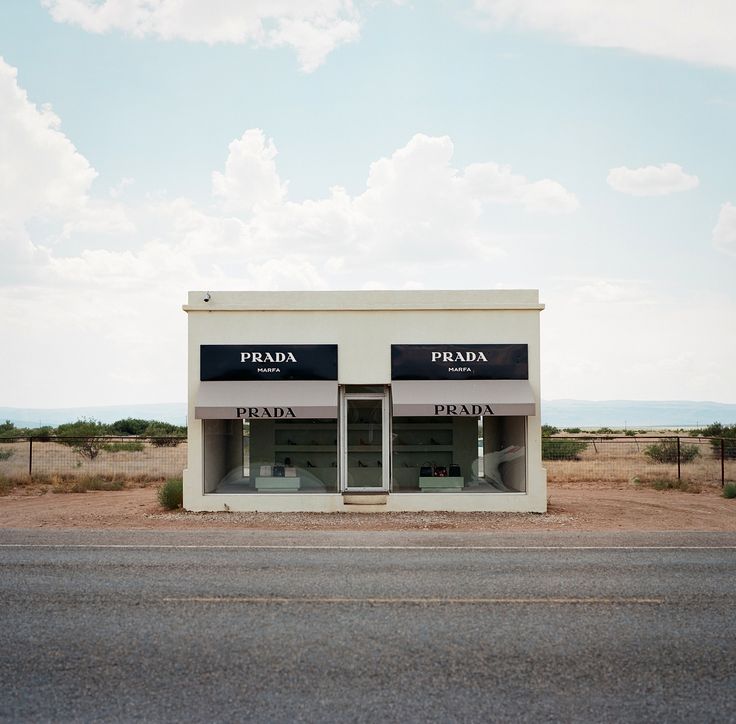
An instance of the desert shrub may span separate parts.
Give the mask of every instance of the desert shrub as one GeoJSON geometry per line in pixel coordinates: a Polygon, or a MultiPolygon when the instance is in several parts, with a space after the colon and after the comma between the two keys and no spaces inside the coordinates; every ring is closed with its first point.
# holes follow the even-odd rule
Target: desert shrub
{"type": "Polygon", "coordinates": [[[723,493],[723,497],[729,499],[736,498],[736,483],[728,483],[724,486],[723,493]]]}
{"type": "Polygon", "coordinates": [[[158,490],[158,499],[161,505],[166,508],[171,510],[182,507],[183,501],[183,481],[180,479],[168,479],[158,490]]]}
{"type": "Polygon", "coordinates": [[[72,423],[61,424],[57,429],[57,437],[55,441],[60,444],[70,447],[84,457],[93,460],[98,456],[106,442],[99,437],[108,433],[109,428],[101,422],[89,419],[82,419],[72,423]]]}
{"type": "Polygon", "coordinates": [[[562,438],[552,439],[548,437],[542,437],[542,460],[578,460],[580,455],[588,446],[588,442],[576,439],[568,439],[562,438]]]}
{"type": "Polygon", "coordinates": [[[570,434],[578,434],[582,432],[582,431],[580,427],[571,427],[567,428],[564,428],[563,431],[570,434]]]}
{"type": "Polygon", "coordinates": [[[13,455],[14,451],[12,450],[9,450],[5,451],[0,451],[0,461],[4,461],[9,459],[13,455]]]}
{"type": "Polygon", "coordinates": [[[151,423],[151,421],[137,418],[127,418],[118,420],[111,424],[109,428],[111,434],[120,435],[142,435],[151,423]]]}
{"type": "MultiPolygon", "coordinates": [[[[644,450],[645,455],[655,462],[662,463],[677,463],[678,459],[678,444],[676,439],[669,439],[647,446],[644,450]]],[[[681,444],[679,450],[679,458],[681,463],[686,463],[691,461],[700,456],[700,451],[696,445],[691,445],[681,444]]]]}
{"type": "Polygon", "coordinates": [[[633,430],[626,430],[625,433],[626,436],[632,437],[636,435],[636,432],[633,430]]]}
{"type": "Polygon", "coordinates": [[[711,438],[711,445],[716,456],[720,457],[721,451],[721,442],[720,438],[724,438],[723,449],[725,458],[730,459],[736,459],[736,424],[732,425],[723,425],[720,423],[714,423],[698,431],[701,436],[711,438]]]}
{"type": "Polygon", "coordinates": [[[73,479],[63,478],[54,482],[51,492],[59,494],[68,493],[85,493],[89,491],[116,491],[124,489],[124,481],[117,479],[89,478],[73,479]]]}
{"type": "Polygon", "coordinates": [[[609,427],[602,427],[594,431],[594,434],[599,435],[614,435],[619,433],[619,431],[614,430],[609,427]]]}
{"type": "Polygon", "coordinates": [[[696,494],[701,492],[700,487],[684,479],[675,480],[663,479],[650,481],[650,486],[656,490],[677,490],[683,492],[694,493],[696,494]]]}
{"type": "Polygon", "coordinates": [[[0,424],[0,436],[10,437],[18,434],[17,429],[14,423],[9,420],[4,420],[6,421],[0,424]]]}
{"type": "Polygon", "coordinates": [[[122,452],[139,452],[143,451],[145,446],[142,442],[132,441],[125,441],[121,442],[102,443],[101,449],[107,452],[113,453],[122,452]]]}
{"type": "Polygon", "coordinates": [[[561,431],[557,427],[550,425],[542,425],[541,429],[543,436],[550,436],[558,434],[561,431]]]}
{"type": "Polygon", "coordinates": [[[174,447],[186,439],[186,427],[179,426],[163,422],[152,422],[147,427],[144,434],[152,445],[156,447],[174,447]]]}
{"type": "Polygon", "coordinates": [[[179,436],[168,436],[166,437],[156,437],[148,438],[149,443],[155,447],[175,447],[185,440],[186,438],[179,436]]]}
{"type": "Polygon", "coordinates": [[[51,437],[55,432],[53,427],[47,425],[32,429],[28,431],[28,436],[33,437],[34,441],[45,442],[50,441],[51,437]]]}
{"type": "Polygon", "coordinates": [[[0,496],[9,494],[13,490],[15,486],[15,482],[11,479],[4,476],[0,476],[0,496]]]}

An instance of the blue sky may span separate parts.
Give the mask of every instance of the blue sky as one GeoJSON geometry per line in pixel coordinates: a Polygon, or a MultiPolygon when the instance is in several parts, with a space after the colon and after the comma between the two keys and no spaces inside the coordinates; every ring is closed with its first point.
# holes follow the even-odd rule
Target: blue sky
{"type": "Polygon", "coordinates": [[[171,401],[184,399],[186,319],[180,309],[187,289],[538,288],[547,308],[543,315],[543,396],[548,399],[685,399],[736,402],[736,284],[736,186],[734,175],[736,108],[736,54],[729,30],[736,22],[736,8],[724,1],[646,0],[613,4],[599,0],[497,0],[414,2],[322,0],[287,2],[85,0],[6,0],[0,7],[0,290],[4,310],[0,325],[7,352],[0,363],[0,404],[39,407],[171,401]]]}

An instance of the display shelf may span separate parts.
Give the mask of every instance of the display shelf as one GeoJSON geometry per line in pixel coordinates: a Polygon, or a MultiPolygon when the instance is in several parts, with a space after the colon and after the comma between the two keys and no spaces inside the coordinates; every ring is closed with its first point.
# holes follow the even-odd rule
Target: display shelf
{"type": "Polygon", "coordinates": [[[393,448],[396,453],[407,452],[419,452],[423,453],[430,452],[452,452],[454,447],[450,444],[446,445],[417,444],[419,445],[394,445],[393,448]]]}
{"type": "Polygon", "coordinates": [[[337,449],[337,445],[305,445],[300,443],[292,445],[282,445],[280,443],[273,448],[277,452],[335,452],[337,449]]]}

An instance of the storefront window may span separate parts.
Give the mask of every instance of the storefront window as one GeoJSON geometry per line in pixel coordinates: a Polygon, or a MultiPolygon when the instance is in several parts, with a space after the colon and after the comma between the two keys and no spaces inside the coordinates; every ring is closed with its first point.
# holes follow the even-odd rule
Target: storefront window
{"type": "Polygon", "coordinates": [[[396,492],[526,492],[526,418],[522,416],[449,417],[394,417],[392,427],[392,489],[396,492]]]}
{"type": "Polygon", "coordinates": [[[282,493],[337,492],[337,421],[333,419],[310,419],[268,420],[255,419],[251,420],[204,420],[205,450],[205,493],[282,493]]]}

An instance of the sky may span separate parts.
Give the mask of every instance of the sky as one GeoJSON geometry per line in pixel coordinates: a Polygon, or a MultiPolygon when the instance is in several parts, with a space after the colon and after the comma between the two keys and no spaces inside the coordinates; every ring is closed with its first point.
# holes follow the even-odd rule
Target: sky
{"type": "Polygon", "coordinates": [[[186,393],[186,294],[188,290],[473,289],[537,288],[546,307],[541,318],[543,399],[736,401],[736,4],[727,0],[414,0],[4,0],[0,5],[0,406],[41,408],[184,401],[186,393]]]}

